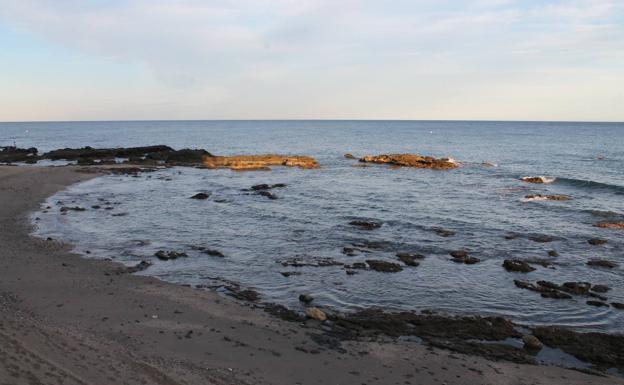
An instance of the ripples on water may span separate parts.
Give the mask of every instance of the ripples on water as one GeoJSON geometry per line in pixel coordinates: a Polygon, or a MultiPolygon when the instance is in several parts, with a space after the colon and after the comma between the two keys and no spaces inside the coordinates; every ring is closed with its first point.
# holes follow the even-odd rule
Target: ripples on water
{"type": "MultiPolygon", "coordinates": [[[[586,305],[584,296],[568,300],[543,299],[538,294],[514,287],[513,280],[585,281],[612,286],[608,300],[624,302],[623,268],[608,270],[586,267],[588,258],[604,258],[624,264],[622,231],[595,228],[590,225],[601,220],[622,220],[624,209],[623,126],[614,124],[413,122],[153,122],[149,123],[93,123],[82,131],[74,126],[35,126],[17,144],[54,147],[142,145],[162,143],[178,147],[203,147],[216,154],[280,152],[315,156],[323,168],[317,170],[276,168],[270,172],[245,172],[173,168],[137,177],[106,176],[71,187],[48,200],[54,209],[40,218],[37,234],[75,242],[79,251],[90,250],[93,257],[109,257],[132,264],[147,258],[156,263],[144,272],[174,282],[205,284],[216,278],[235,281],[257,290],[264,299],[298,308],[297,295],[305,291],[317,297],[314,303],[344,311],[375,305],[395,310],[435,309],[452,313],[477,313],[500,314],[525,323],[555,323],[599,330],[623,330],[624,311],[586,305]],[[394,152],[411,152],[441,156],[451,155],[464,165],[451,171],[407,169],[391,170],[383,166],[353,167],[354,162],[341,156],[348,151],[358,155],[394,152]],[[284,267],[276,261],[297,256],[304,258],[329,257],[348,264],[367,259],[381,259],[396,262],[396,251],[412,251],[427,255],[420,265],[392,274],[364,270],[349,276],[342,267],[284,267]],[[553,269],[540,267],[528,274],[506,272],[501,265],[504,258],[548,258],[548,250],[558,250],[553,269]],[[259,183],[287,183],[288,187],[274,190],[278,200],[247,194],[242,190],[259,183]],[[87,207],[109,201],[114,210],[90,210],[59,215],[57,201],[87,207]],[[483,261],[475,266],[451,263],[448,251],[464,248],[483,261]],[[341,253],[342,247],[375,241],[382,247],[352,258],[341,253]],[[521,202],[526,194],[570,194],[572,201],[521,202]],[[152,255],[159,249],[185,251],[190,257],[167,262],[157,261],[152,255]],[[366,231],[347,225],[354,219],[375,219],[385,222],[379,230],[366,231]],[[520,177],[537,175],[557,177],[552,184],[534,185],[518,181],[520,177]],[[211,257],[192,250],[193,245],[219,249],[226,258],[211,257]],[[550,235],[556,240],[546,244],[528,240],[530,235],[550,235]],[[595,236],[609,240],[605,246],[590,246],[586,240],[595,236]],[[207,201],[187,199],[201,190],[212,194],[207,201]],[[454,231],[455,235],[443,238],[434,231],[435,226],[454,231]],[[283,271],[300,271],[301,275],[282,277],[283,271]],[[55,129],[59,135],[53,141],[44,141],[55,129]],[[488,168],[480,163],[487,160],[500,166],[488,168]],[[516,239],[504,239],[509,232],[521,234],[516,239]],[[106,135],[107,130],[119,130],[120,136],[106,135]]],[[[16,136],[25,127],[12,126],[16,136]]]]}

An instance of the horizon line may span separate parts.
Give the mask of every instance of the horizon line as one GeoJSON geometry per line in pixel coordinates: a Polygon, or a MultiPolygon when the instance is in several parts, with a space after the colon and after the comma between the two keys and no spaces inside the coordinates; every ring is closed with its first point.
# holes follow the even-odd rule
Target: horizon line
{"type": "Polygon", "coordinates": [[[307,118],[287,119],[267,119],[262,119],[122,119],[100,120],[20,120],[0,121],[0,124],[41,123],[115,123],[152,122],[302,122],[306,121],[331,122],[473,122],[496,123],[592,123],[615,124],[624,124],[624,121],[606,121],[584,120],[524,120],[476,119],[343,119],[339,118],[335,119],[311,119],[307,118]]]}

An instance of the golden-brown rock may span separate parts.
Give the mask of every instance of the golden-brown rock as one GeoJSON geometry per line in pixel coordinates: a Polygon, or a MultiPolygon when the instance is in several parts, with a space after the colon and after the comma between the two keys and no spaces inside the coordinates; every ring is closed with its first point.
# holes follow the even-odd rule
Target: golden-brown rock
{"type": "Polygon", "coordinates": [[[320,321],[325,321],[327,318],[326,314],[321,310],[315,307],[310,307],[305,309],[305,313],[307,317],[320,321]]]}
{"type": "Polygon", "coordinates": [[[455,161],[449,158],[435,158],[428,156],[422,156],[414,154],[390,154],[386,155],[369,156],[366,156],[359,159],[360,162],[368,163],[387,164],[392,166],[421,168],[440,169],[450,169],[455,168],[459,165],[455,161]]]}
{"type": "Polygon", "coordinates": [[[266,170],[270,166],[276,166],[297,167],[303,169],[309,169],[320,168],[315,159],[307,156],[288,156],[269,154],[267,155],[250,155],[228,156],[205,156],[203,162],[204,166],[211,169],[218,168],[229,168],[233,170],[266,170]]]}
{"type": "Polygon", "coordinates": [[[594,224],[594,226],[599,228],[618,229],[624,229],[624,222],[602,222],[594,224]]]}

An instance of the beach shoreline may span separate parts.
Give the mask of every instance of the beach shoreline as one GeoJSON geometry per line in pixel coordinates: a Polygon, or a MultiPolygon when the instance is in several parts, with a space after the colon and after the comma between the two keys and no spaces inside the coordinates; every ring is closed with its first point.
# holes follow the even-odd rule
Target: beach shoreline
{"type": "Polygon", "coordinates": [[[4,269],[0,285],[0,306],[2,313],[0,336],[0,379],[5,383],[126,384],[315,384],[320,383],[359,384],[440,384],[482,383],[503,384],[529,383],[544,384],[624,384],[624,380],[616,377],[600,377],[558,367],[527,365],[486,359],[389,338],[370,341],[346,341],[341,352],[320,346],[313,337],[321,328],[315,320],[301,324],[283,321],[247,304],[224,298],[217,293],[166,283],[155,278],[125,274],[119,264],[105,260],[87,259],[71,252],[71,247],[52,240],[43,240],[31,237],[28,216],[48,197],[72,184],[101,175],[96,168],[86,173],[81,167],[56,167],[52,168],[0,166],[0,261],[4,269]]]}

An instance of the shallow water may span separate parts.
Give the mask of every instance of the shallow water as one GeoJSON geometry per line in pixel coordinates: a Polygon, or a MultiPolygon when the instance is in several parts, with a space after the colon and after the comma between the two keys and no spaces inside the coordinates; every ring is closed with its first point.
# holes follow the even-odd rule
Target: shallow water
{"type": "Polygon", "coordinates": [[[108,257],[131,264],[147,258],[155,264],[143,273],[176,282],[208,285],[217,280],[230,280],[257,290],[265,301],[279,302],[298,309],[298,293],[310,292],[318,305],[346,311],[375,305],[395,310],[435,309],[446,312],[500,314],[528,324],[554,323],[595,330],[623,331],[624,311],[611,308],[597,308],[585,304],[586,296],[567,300],[543,299],[536,293],[516,288],[512,280],[584,281],[612,286],[608,301],[624,302],[624,232],[592,227],[593,222],[624,219],[624,124],[454,122],[263,122],[202,122],[58,123],[0,124],[0,145],[15,140],[19,146],[36,146],[43,150],[90,145],[95,147],[167,144],[175,148],[202,147],[215,154],[288,153],[314,156],[323,167],[318,170],[275,168],[270,172],[244,172],[175,168],[133,177],[107,176],[76,185],[49,199],[50,211],[33,215],[40,218],[36,234],[74,242],[79,251],[89,250],[91,257],[108,257]],[[327,256],[348,264],[369,258],[396,262],[396,251],[414,251],[427,256],[418,267],[406,267],[397,274],[363,271],[348,276],[342,267],[285,267],[276,262],[297,256],[304,260],[327,256]],[[357,155],[402,152],[454,157],[463,167],[448,171],[406,169],[391,170],[383,166],[351,167],[358,162],[342,158],[347,151],[357,155]],[[549,258],[555,268],[540,267],[528,274],[506,272],[501,265],[504,258],[549,258]],[[280,199],[271,200],[241,191],[259,183],[287,183],[287,188],[272,190],[280,199]],[[466,265],[450,262],[449,251],[463,248],[482,260],[478,265],[466,265]],[[190,257],[167,262],[157,261],[153,254],[159,249],[185,251],[190,257]],[[111,205],[112,210],[94,209],[60,215],[58,200],[69,206],[111,205]],[[571,201],[522,201],[526,194],[569,194],[571,201]],[[354,219],[376,219],[384,222],[379,230],[365,231],[347,224],[354,219]],[[377,244],[366,253],[352,257],[342,254],[342,247],[369,242],[377,244]],[[585,261],[597,257],[619,262],[621,267],[609,270],[587,267],[585,261]],[[521,182],[520,177],[541,175],[556,178],[552,183],[538,185],[521,182]],[[193,250],[191,246],[203,246],[223,251],[225,258],[212,257],[193,250]],[[532,235],[552,235],[553,242],[541,243],[528,239],[532,235]],[[213,194],[205,201],[187,199],[201,190],[213,194]],[[607,239],[606,246],[590,246],[586,240],[595,237],[607,239]],[[434,231],[435,226],[454,231],[455,235],[443,238],[434,231]],[[284,271],[299,271],[301,275],[282,277],[284,271]],[[504,239],[509,232],[521,234],[516,239],[504,239]],[[556,250],[560,257],[547,257],[548,250],[556,250]],[[486,167],[481,161],[493,162],[498,167],[486,167]]]}

